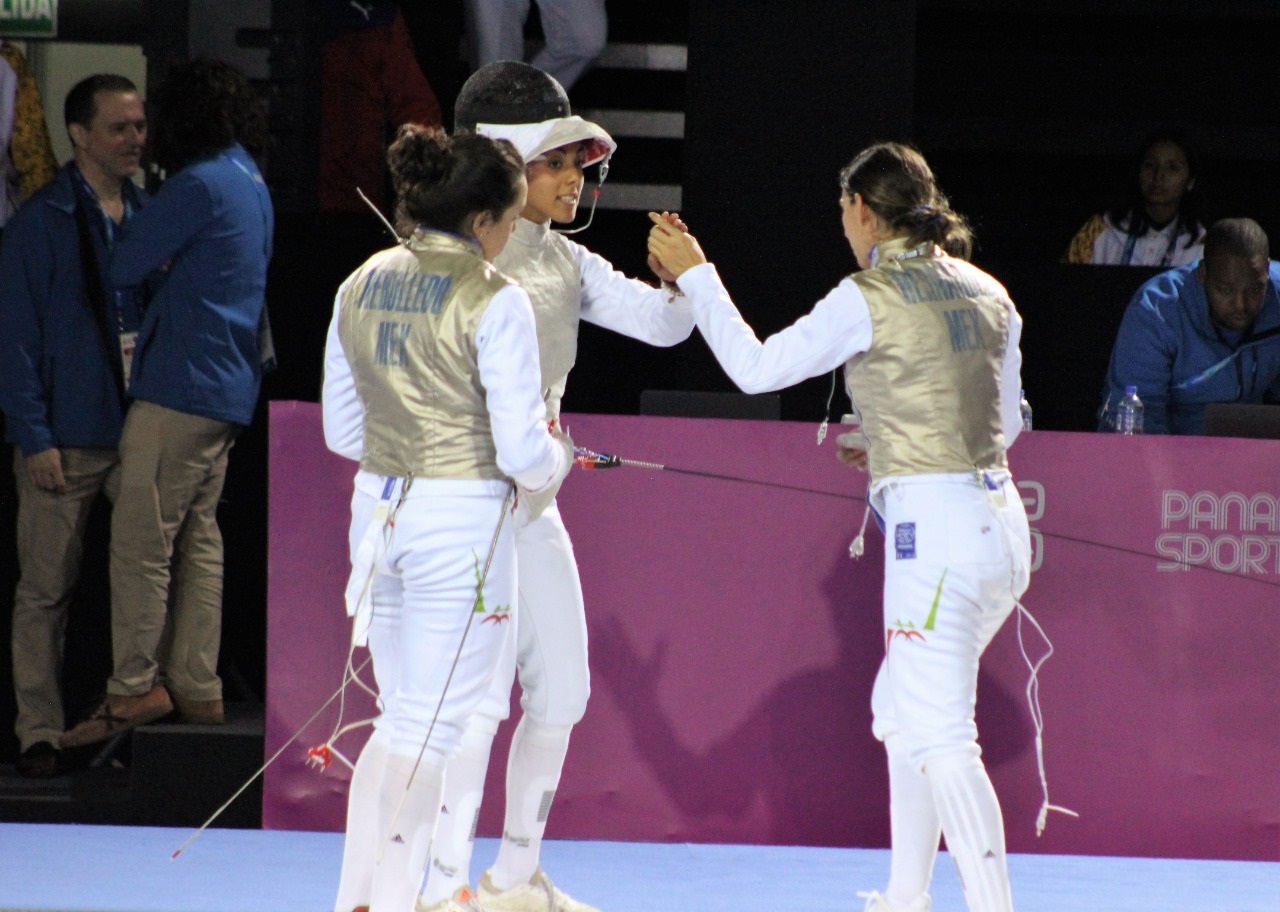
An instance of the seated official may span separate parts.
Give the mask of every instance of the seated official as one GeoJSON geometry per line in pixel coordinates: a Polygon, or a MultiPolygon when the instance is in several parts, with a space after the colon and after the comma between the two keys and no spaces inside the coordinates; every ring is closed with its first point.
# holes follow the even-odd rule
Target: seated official
{"type": "Polygon", "coordinates": [[[1117,407],[1127,385],[1134,385],[1145,406],[1145,433],[1200,434],[1207,403],[1280,401],[1280,263],[1269,260],[1269,239],[1259,224],[1251,219],[1237,218],[1217,221],[1206,234],[1203,260],[1156,275],[1140,288],[1126,309],[1111,356],[1100,412],[1100,430],[1113,430],[1117,407]]]}

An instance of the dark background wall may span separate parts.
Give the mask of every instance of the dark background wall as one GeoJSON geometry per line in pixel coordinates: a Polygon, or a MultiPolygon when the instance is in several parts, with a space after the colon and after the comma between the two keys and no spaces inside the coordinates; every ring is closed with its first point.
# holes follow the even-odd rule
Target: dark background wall
{"type": "MultiPolygon", "coordinates": [[[[1280,136],[1272,112],[1280,83],[1280,6],[1260,0],[1065,0],[1052,4],[982,0],[744,0],[734,4],[661,0],[641,4],[612,0],[610,42],[687,46],[687,71],[593,70],[571,92],[575,107],[684,112],[682,139],[624,138],[609,181],[682,184],[684,214],[719,267],[748,320],[764,335],[792,322],[853,266],[838,223],[836,172],[864,144],[877,139],[910,140],[925,152],[956,207],[974,221],[979,244],[975,260],[1008,285],[1026,321],[1024,380],[1041,428],[1088,431],[1119,311],[1149,271],[1057,265],[1068,240],[1087,217],[1125,192],[1137,141],[1154,125],[1184,126],[1201,151],[1208,216],[1249,215],[1280,233],[1280,136]]],[[[267,168],[280,216],[269,293],[282,367],[264,385],[264,399],[317,399],[324,334],[338,281],[387,239],[371,216],[320,214],[312,206],[318,103],[316,6],[308,0],[272,0],[269,29],[260,27],[262,4],[228,0],[140,0],[123,5],[152,64],[199,47],[211,4],[222,21],[252,7],[236,37],[270,106],[277,144],[267,168]]],[[[227,548],[224,668],[231,696],[260,700],[264,692],[266,436],[261,416],[236,444],[221,515],[227,548]]],[[[567,411],[636,413],[644,389],[730,390],[699,337],[671,350],[655,350],[586,325],[564,406],[567,411]]],[[[69,707],[90,700],[107,675],[105,561],[91,556],[69,636],[69,707]]],[[[459,60],[460,0],[403,4],[419,59],[448,111],[466,70],[459,60]]],[[[631,274],[643,275],[646,220],[641,211],[600,210],[581,240],[631,274]]],[[[818,422],[831,382],[819,377],[782,394],[783,419],[818,422]]],[[[0,686],[0,760],[12,755],[12,696],[0,686]]],[[[0,591],[11,591],[16,576],[11,539],[0,539],[0,591]]],[[[0,471],[0,528],[13,528],[12,477],[0,471]]],[[[122,40],[118,19],[107,33],[85,19],[75,40],[122,40]]],[[[105,545],[105,524],[98,516],[93,537],[98,554],[105,545]]],[[[90,15],[93,3],[63,1],[77,15],[90,15]]],[[[0,658],[0,681],[8,682],[8,650],[0,658]]],[[[0,639],[7,640],[8,612],[2,612],[0,639]]],[[[846,406],[838,391],[833,416],[846,406]]]]}
{"type": "MultiPolygon", "coordinates": [[[[865,143],[883,139],[911,140],[926,154],[954,203],[976,225],[976,261],[1007,284],[1027,319],[1026,382],[1042,428],[1088,430],[1121,307],[1147,274],[1142,270],[1058,266],[1068,241],[1089,216],[1124,196],[1133,179],[1133,158],[1140,138],[1155,126],[1180,125],[1200,150],[1207,219],[1250,214],[1272,233],[1280,231],[1280,131],[1264,114],[1280,86],[1280,6],[1240,0],[1203,4],[1145,0],[1069,0],[1051,5],[989,0],[801,0],[787,5],[751,0],[729,5],[660,0],[646,5],[611,4],[611,42],[687,45],[687,72],[590,71],[571,93],[576,109],[673,109],[685,115],[683,140],[622,139],[609,182],[668,181],[683,186],[683,213],[719,267],[743,312],[763,336],[793,321],[854,265],[841,236],[836,207],[838,170],[865,143]]],[[[370,216],[319,217],[304,206],[284,213],[276,269],[283,278],[272,306],[289,317],[289,363],[268,392],[281,398],[313,398],[320,382],[318,357],[333,286],[386,237],[370,216]]],[[[634,413],[645,388],[732,389],[698,337],[670,351],[652,349],[587,325],[565,403],[570,411],[634,413]]],[[[644,275],[644,213],[601,209],[580,240],[631,274],[644,275]]],[[[783,418],[819,421],[830,386],[824,377],[783,393],[783,418]]],[[[414,5],[420,60],[461,34],[460,18],[435,23],[414,5]]],[[[433,66],[458,84],[459,69],[436,59],[433,66]]]]}

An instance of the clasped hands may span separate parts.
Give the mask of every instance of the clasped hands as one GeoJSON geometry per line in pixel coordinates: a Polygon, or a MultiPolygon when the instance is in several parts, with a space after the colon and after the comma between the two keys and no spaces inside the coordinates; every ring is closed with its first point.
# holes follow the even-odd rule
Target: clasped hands
{"type": "Polygon", "coordinates": [[[663,282],[676,282],[683,273],[694,266],[706,263],[707,259],[696,239],[688,231],[688,227],[677,214],[665,212],[650,212],[649,217],[653,223],[648,239],[648,262],[651,269],[663,282]]]}

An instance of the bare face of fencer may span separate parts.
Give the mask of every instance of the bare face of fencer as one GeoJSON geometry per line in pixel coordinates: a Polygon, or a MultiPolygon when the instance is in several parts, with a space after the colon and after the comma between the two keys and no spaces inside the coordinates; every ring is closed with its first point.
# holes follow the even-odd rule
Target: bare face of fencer
{"type": "Polygon", "coordinates": [[[1261,255],[1249,257],[1219,253],[1211,258],[1207,257],[1201,261],[1197,274],[1205,288],[1210,317],[1217,326],[1230,331],[1242,331],[1250,328],[1261,309],[1269,284],[1268,259],[1261,255]]]}
{"type": "Polygon", "coordinates": [[[516,222],[527,203],[528,187],[526,179],[522,175],[519,181],[517,197],[513,204],[505,210],[500,218],[493,220],[487,213],[480,216],[480,224],[476,231],[476,237],[480,243],[485,259],[491,262],[503,251],[513,232],[516,222]]]}
{"type": "Polygon", "coordinates": [[[575,217],[585,180],[584,161],[588,149],[585,142],[574,142],[549,151],[528,165],[526,172],[529,186],[528,201],[522,215],[525,219],[542,224],[552,221],[559,223],[570,223],[575,217]]]}
{"type": "Polygon", "coordinates": [[[840,200],[843,232],[861,269],[870,268],[870,253],[878,241],[879,219],[865,204],[859,194],[855,194],[851,197],[846,193],[842,193],[840,200]]]}

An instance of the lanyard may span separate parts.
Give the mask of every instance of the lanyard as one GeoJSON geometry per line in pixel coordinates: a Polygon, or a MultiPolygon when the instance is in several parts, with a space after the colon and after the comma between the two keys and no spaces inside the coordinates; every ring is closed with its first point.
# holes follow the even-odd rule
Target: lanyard
{"type": "Polygon", "coordinates": [[[96,192],[83,175],[78,167],[74,167],[70,169],[81,198],[87,204],[92,203],[92,209],[97,211],[107,249],[111,252],[117,239],[117,231],[131,219],[134,213],[134,208],[129,194],[122,189],[123,214],[119,226],[105,211],[96,192]]]}
{"type": "MultiPolygon", "coordinates": [[[[1173,232],[1163,257],[1159,265],[1166,268],[1171,264],[1172,256],[1176,248],[1180,233],[1176,221],[1173,225],[1173,232]]],[[[1120,265],[1129,266],[1136,246],[1137,236],[1129,231],[1127,238],[1120,265]]]]}

